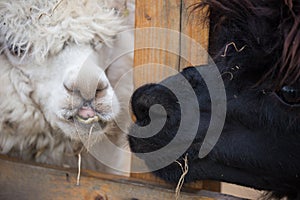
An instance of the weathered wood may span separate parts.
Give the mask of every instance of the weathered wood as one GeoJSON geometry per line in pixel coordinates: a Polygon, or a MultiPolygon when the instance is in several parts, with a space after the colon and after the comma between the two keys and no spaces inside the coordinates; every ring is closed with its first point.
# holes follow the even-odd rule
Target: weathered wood
{"type": "MultiPolygon", "coordinates": [[[[207,54],[205,50],[208,49],[208,40],[209,30],[208,25],[204,23],[203,11],[198,10],[192,11],[192,6],[200,0],[138,0],[136,3],[136,27],[137,29],[135,37],[135,51],[134,62],[135,68],[134,72],[135,86],[138,87],[146,83],[157,82],[167,77],[176,73],[180,70],[187,66],[191,66],[190,61],[198,65],[207,63],[207,54]],[[152,27],[163,28],[171,30],[166,32],[155,29],[144,31],[138,30],[147,28],[152,27]],[[150,46],[158,46],[163,50],[144,48],[150,46]],[[200,45],[203,49],[199,48],[200,45]],[[171,50],[171,52],[166,50],[171,50]]],[[[207,182],[207,187],[201,180],[193,184],[185,184],[185,187],[196,189],[200,189],[204,187],[208,188],[213,191],[220,191],[220,184],[215,182],[207,182]]],[[[140,178],[152,182],[154,181],[163,185],[167,184],[149,173],[142,174],[132,173],[132,177],[140,178]]]]}
{"type": "Polygon", "coordinates": [[[191,65],[189,61],[193,60],[196,65],[207,63],[207,53],[206,52],[199,51],[198,44],[205,50],[208,48],[208,41],[209,31],[208,24],[203,23],[203,11],[198,10],[192,11],[192,6],[199,1],[195,0],[140,0],[136,2],[136,29],[144,29],[150,27],[163,28],[174,32],[167,32],[158,31],[158,29],[143,31],[138,30],[135,36],[135,47],[136,47],[134,59],[135,71],[135,83],[136,87],[149,82],[157,82],[168,76],[175,74],[179,70],[191,65]],[[160,48],[164,50],[154,49],[149,49],[146,47],[155,45],[156,43],[160,44],[160,48]],[[184,51],[185,56],[181,57],[184,51]],[[169,49],[173,52],[168,52],[169,49]]]}
{"type": "MultiPolygon", "coordinates": [[[[61,200],[66,199],[79,200],[132,200],[136,199],[141,200],[163,200],[174,199],[174,190],[166,186],[161,186],[156,184],[148,183],[142,180],[98,173],[90,171],[82,171],[80,182],[80,186],[76,186],[76,178],[77,174],[76,169],[65,169],[22,162],[0,155],[0,199],[7,200],[15,199],[30,200],[34,199],[37,200],[61,200]]],[[[181,192],[181,199],[198,200],[206,200],[223,199],[233,200],[238,198],[207,192],[197,193],[193,193],[181,192]]]]}
{"type": "MultiPolygon", "coordinates": [[[[135,37],[135,53],[134,58],[135,72],[134,74],[136,87],[141,86],[143,84],[151,82],[157,82],[170,75],[175,74],[178,69],[179,63],[179,58],[178,58],[180,43],[179,35],[174,34],[170,36],[167,32],[163,33],[154,28],[153,30],[137,30],[135,37]],[[146,48],[150,46],[156,45],[152,43],[159,43],[162,49],[173,49],[176,53],[170,53],[164,50],[146,48]]],[[[181,0],[138,0],[136,3],[136,28],[142,28],[153,27],[170,29],[180,32],[180,20],[181,0]]]]}
{"type": "Polygon", "coordinates": [[[199,0],[182,0],[181,5],[181,30],[182,36],[180,42],[181,55],[183,56],[180,60],[180,70],[184,68],[193,64],[196,65],[206,64],[208,61],[208,55],[207,51],[209,43],[209,24],[205,20],[205,11],[200,9],[194,10],[195,4],[199,3],[199,0]],[[192,61],[193,63],[188,62],[192,61]]]}

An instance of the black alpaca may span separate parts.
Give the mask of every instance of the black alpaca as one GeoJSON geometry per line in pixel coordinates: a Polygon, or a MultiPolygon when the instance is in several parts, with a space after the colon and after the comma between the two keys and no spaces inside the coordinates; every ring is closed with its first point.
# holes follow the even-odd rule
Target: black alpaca
{"type": "MultiPolygon", "coordinates": [[[[180,73],[163,81],[162,84],[149,84],[138,89],[132,97],[132,109],[137,118],[136,125],[141,127],[151,123],[148,113],[150,107],[156,104],[162,105],[167,113],[166,123],[159,133],[149,138],[129,137],[130,146],[133,152],[142,153],[154,151],[168,144],[176,135],[181,117],[180,108],[177,97],[164,85],[180,85],[179,76],[183,75],[193,88],[198,98],[200,114],[200,121],[196,137],[193,142],[178,160],[180,161],[188,153],[188,160],[189,172],[185,178],[186,181],[203,180],[208,179],[229,182],[272,192],[273,197],[281,198],[286,196],[290,199],[300,199],[300,0],[204,0],[194,7],[200,9],[209,5],[208,14],[210,21],[210,42],[209,53],[213,58],[224,80],[227,99],[227,111],[225,124],[219,140],[211,152],[205,158],[199,159],[198,154],[210,120],[211,115],[210,110],[211,102],[206,85],[196,68],[187,68],[180,73]]],[[[177,163],[173,162],[165,168],[154,171],[156,175],[168,181],[177,183],[182,173],[177,163]]],[[[137,126],[133,126],[130,131],[136,136],[142,134],[137,126]]],[[[191,142],[181,138],[182,143],[191,142]]],[[[146,160],[146,164],[151,165],[150,161],[146,160]]]]}

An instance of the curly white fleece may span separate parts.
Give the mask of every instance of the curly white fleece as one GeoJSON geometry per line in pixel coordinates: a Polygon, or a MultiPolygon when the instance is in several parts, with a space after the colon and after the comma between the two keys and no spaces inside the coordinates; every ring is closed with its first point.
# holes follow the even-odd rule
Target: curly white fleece
{"type": "Polygon", "coordinates": [[[66,0],[52,0],[48,1],[42,0],[9,0],[0,2],[0,34],[1,32],[0,42],[5,44],[7,48],[12,48],[23,57],[29,54],[39,60],[43,60],[47,56],[56,54],[68,43],[84,44],[96,39],[111,47],[116,34],[125,28],[118,9],[110,8],[109,1],[101,0],[74,0],[70,1],[66,0]]]}
{"type": "MultiPolygon", "coordinates": [[[[0,108],[2,112],[0,116],[0,153],[6,154],[40,162],[59,165],[77,166],[76,154],[82,147],[82,142],[70,137],[76,132],[76,127],[59,118],[59,114],[63,108],[67,107],[71,104],[67,100],[68,94],[63,86],[64,79],[72,77],[71,71],[76,71],[80,64],[91,51],[100,57],[92,60],[100,67],[109,64],[108,68],[104,69],[111,88],[115,87],[120,78],[132,68],[133,54],[128,54],[111,63],[106,63],[106,61],[121,54],[121,50],[131,45],[133,35],[128,33],[121,37],[116,37],[119,32],[125,29],[132,28],[132,24],[122,14],[122,4],[117,0],[38,0],[7,0],[0,3],[0,108]],[[103,44],[99,51],[95,47],[99,42],[103,44]]],[[[122,106],[120,114],[115,118],[126,126],[130,121],[124,113],[124,109],[128,102],[133,89],[132,75],[125,78],[123,86],[113,90],[122,106]]],[[[82,163],[84,168],[107,171],[118,173],[100,163],[85,150],[82,154],[82,163]]],[[[104,134],[108,135],[114,143],[124,143],[126,130],[121,130],[115,123],[111,122],[107,126],[104,134]]],[[[128,171],[130,163],[130,157],[125,157],[114,150],[104,149],[108,156],[115,161],[116,165],[123,167],[128,171]]]]}

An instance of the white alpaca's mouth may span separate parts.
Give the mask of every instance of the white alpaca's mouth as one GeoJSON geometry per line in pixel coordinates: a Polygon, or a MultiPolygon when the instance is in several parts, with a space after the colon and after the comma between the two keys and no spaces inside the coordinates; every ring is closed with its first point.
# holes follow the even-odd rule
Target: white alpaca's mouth
{"type": "Polygon", "coordinates": [[[86,118],[82,118],[81,116],[77,115],[76,114],[75,118],[77,122],[83,125],[89,125],[96,124],[100,125],[100,126],[103,130],[106,127],[107,123],[106,121],[101,120],[99,116],[97,115],[96,115],[92,117],[86,118]]]}
{"type": "Polygon", "coordinates": [[[78,122],[85,124],[90,124],[95,123],[100,121],[100,119],[97,115],[93,117],[85,118],[83,118],[78,115],[76,115],[76,118],[78,122]]]}
{"type": "Polygon", "coordinates": [[[87,126],[94,124],[98,124],[103,130],[106,127],[107,123],[106,121],[102,120],[101,119],[97,113],[96,112],[94,116],[92,116],[84,117],[78,114],[74,116],[72,121],[76,123],[76,122],[84,126],[89,125],[87,126]]]}
{"type": "Polygon", "coordinates": [[[73,124],[77,124],[87,128],[93,124],[98,124],[103,129],[107,126],[108,122],[108,120],[94,109],[90,107],[83,107],[79,109],[75,111],[75,110],[71,112],[67,112],[70,114],[65,115],[64,118],[69,122],[73,124]]]}

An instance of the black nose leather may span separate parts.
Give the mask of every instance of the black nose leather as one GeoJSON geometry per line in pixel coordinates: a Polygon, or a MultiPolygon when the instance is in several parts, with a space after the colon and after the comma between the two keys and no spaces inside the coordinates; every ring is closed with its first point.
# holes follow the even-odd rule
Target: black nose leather
{"type": "Polygon", "coordinates": [[[286,86],[282,87],[280,91],[280,95],[283,101],[284,100],[286,103],[294,105],[295,104],[300,104],[300,88],[292,85],[293,86],[286,86]]]}
{"type": "Polygon", "coordinates": [[[137,119],[138,122],[146,120],[148,124],[150,121],[148,113],[149,109],[152,105],[156,103],[155,101],[156,99],[155,94],[152,94],[152,91],[155,87],[156,89],[156,84],[150,84],[143,86],[135,91],[133,95],[131,100],[132,110],[137,119]]]}

